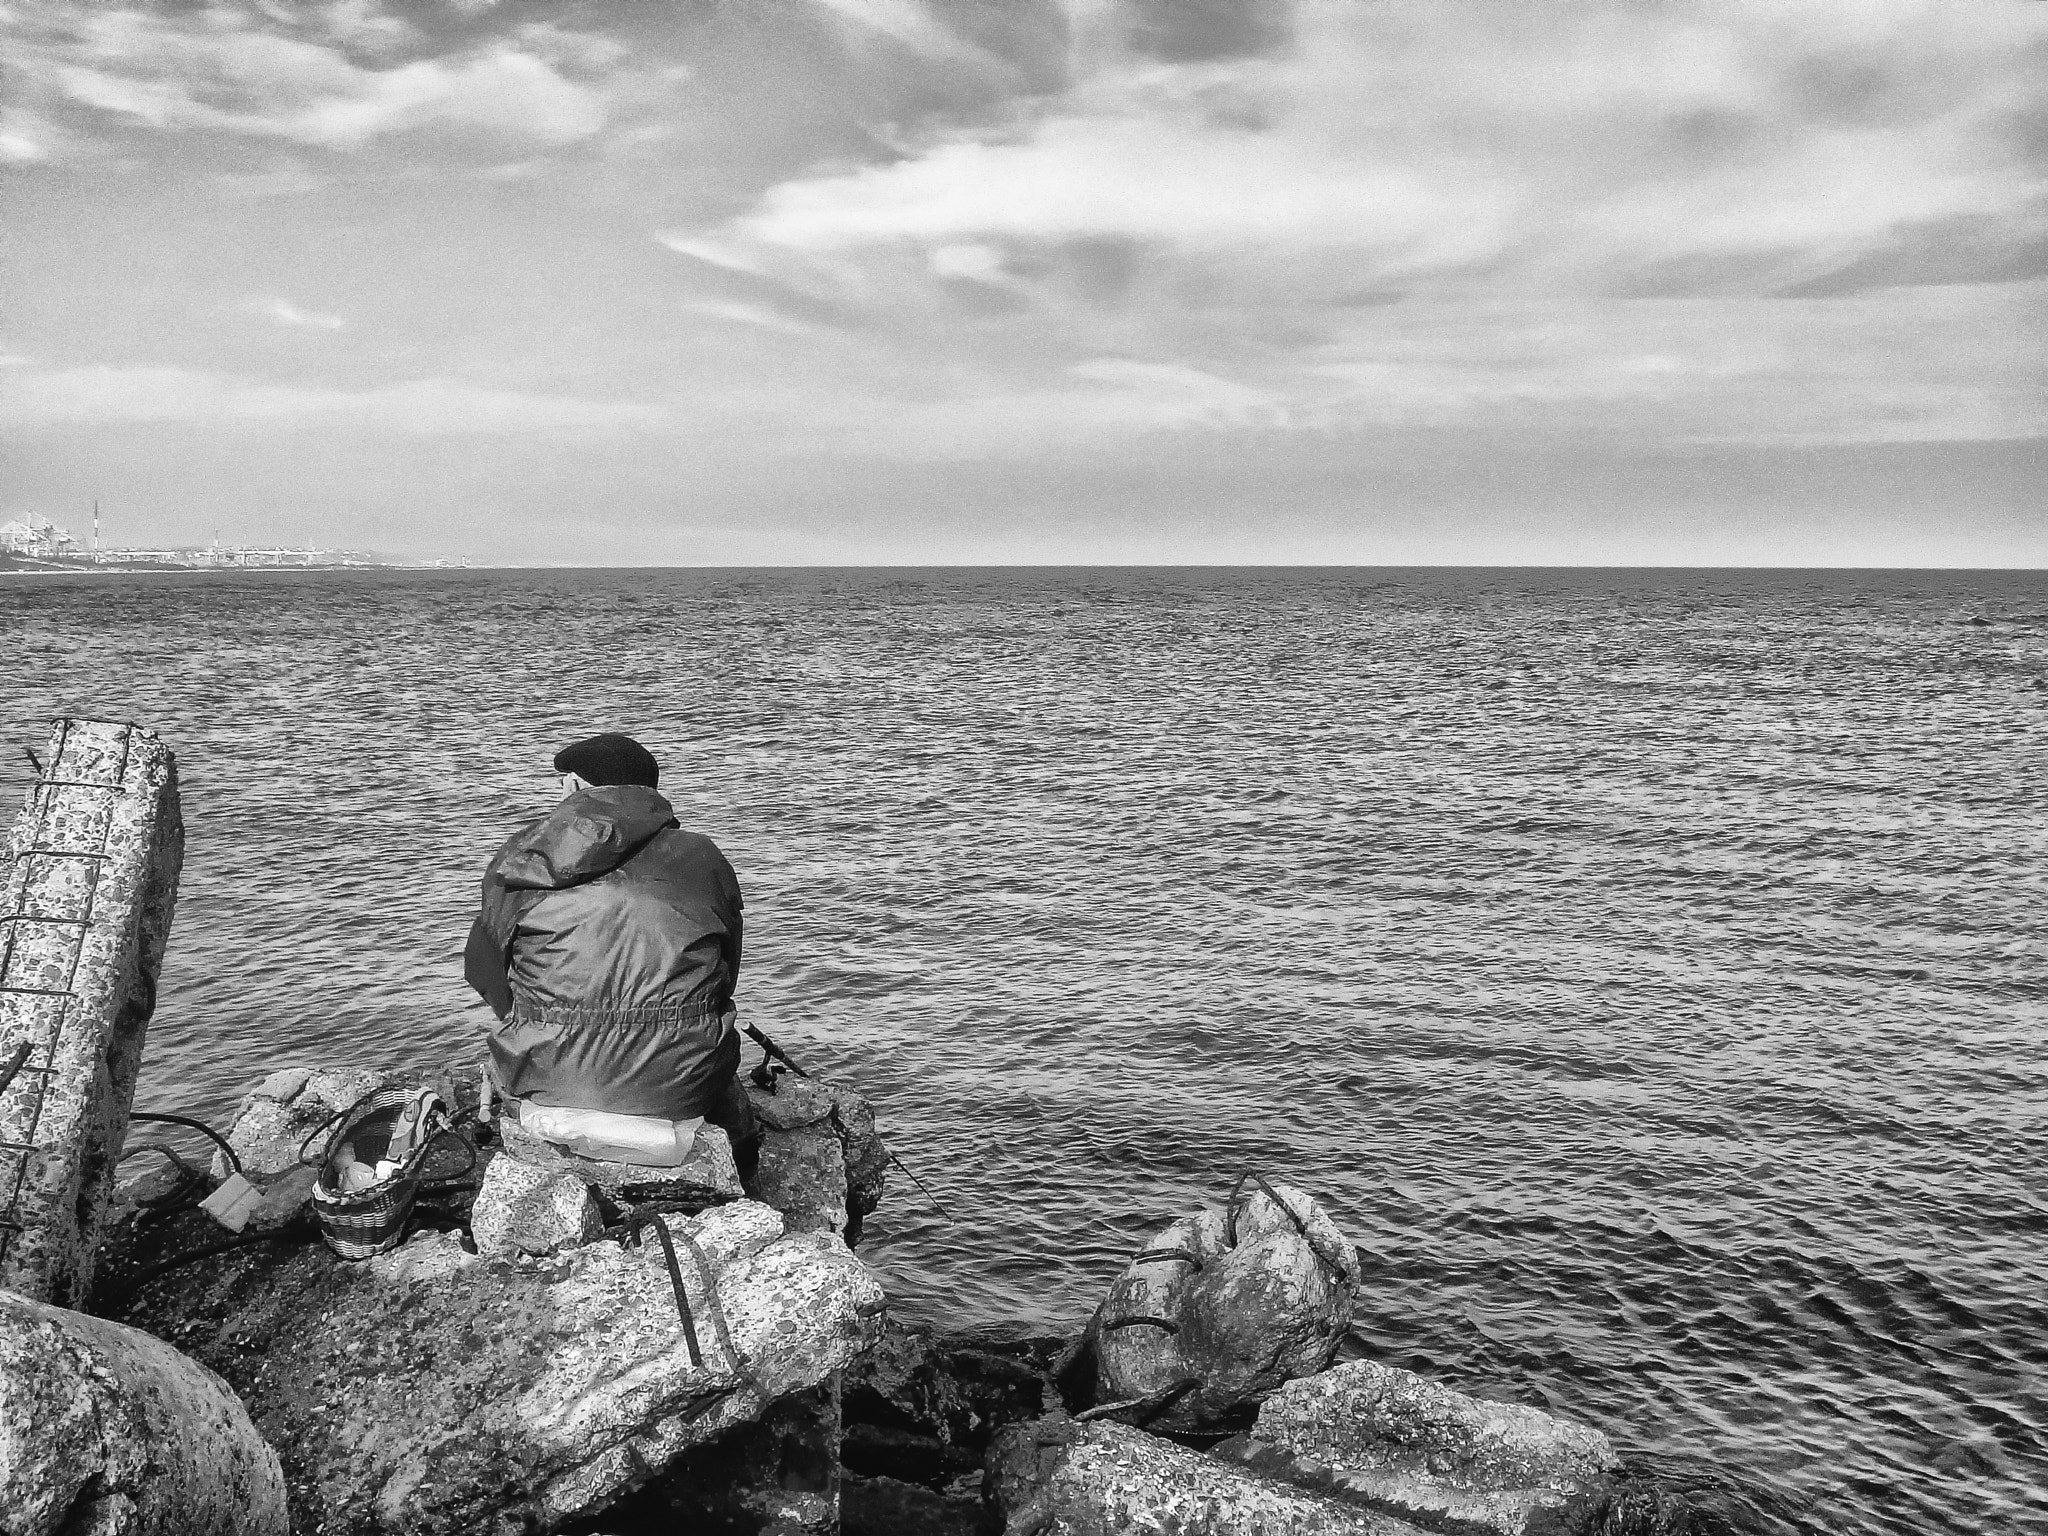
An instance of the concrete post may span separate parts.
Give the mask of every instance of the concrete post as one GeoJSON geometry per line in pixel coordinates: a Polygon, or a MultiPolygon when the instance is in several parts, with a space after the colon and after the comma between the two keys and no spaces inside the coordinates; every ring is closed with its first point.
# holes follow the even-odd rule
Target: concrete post
{"type": "Polygon", "coordinates": [[[12,1536],[287,1536],[287,1492],[278,1457],[259,1435],[241,1401],[217,1375],[162,1341],[131,1327],[0,1292],[0,1526],[12,1536]]]}
{"type": "Polygon", "coordinates": [[[184,841],[174,758],[154,734],[133,725],[62,718],[54,723],[38,779],[14,828],[0,901],[0,1286],[62,1306],[81,1307],[90,1289],[95,1251],[129,1111],[175,901],[184,841]]]}

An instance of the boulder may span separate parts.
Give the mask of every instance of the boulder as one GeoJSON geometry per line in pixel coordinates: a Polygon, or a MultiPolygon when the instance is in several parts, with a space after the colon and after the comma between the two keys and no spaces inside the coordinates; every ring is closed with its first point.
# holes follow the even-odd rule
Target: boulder
{"type": "Polygon", "coordinates": [[[1262,1471],[1328,1490],[1453,1536],[1531,1536],[1605,1529],[1620,1462],[1604,1433],[1531,1408],[1472,1398],[1398,1368],[1361,1360],[1285,1385],[1267,1399],[1250,1434],[1217,1447],[1218,1454],[1262,1471]]]}
{"type": "Polygon", "coordinates": [[[886,1185],[887,1151],[875,1128],[873,1108],[863,1096],[812,1077],[783,1073],[769,1076],[767,1088],[754,1079],[745,1088],[762,1135],[757,1164],[748,1182],[751,1195],[784,1211],[798,1229],[835,1231],[857,1242],[861,1220],[878,1207],[886,1185]]]}
{"type": "Polygon", "coordinates": [[[1313,1198],[1292,1186],[1260,1183],[1248,1194],[1179,1219],[1144,1245],[1112,1287],[1093,1324],[1098,1403],[1122,1403],[1148,1428],[1185,1432],[1211,1431],[1247,1422],[1253,1405],[1285,1382],[1327,1367],[1350,1325],[1359,1272],[1356,1253],[1313,1198]]]}
{"type": "Polygon", "coordinates": [[[748,1181],[751,1196],[784,1212],[794,1230],[825,1231],[844,1236],[852,1219],[847,1206],[847,1172],[841,1140],[826,1123],[788,1130],[764,1129],[754,1173],[748,1181]]]}
{"type": "Polygon", "coordinates": [[[286,1536],[286,1490],[277,1455],[265,1444],[233,1391],[213,1372],[145,1332],[0,1290],[0,1527],[11,1536],[286,1536]]]}
{"type": "Polygon", "coordinates": [[[1168,1532],[1186,1536],[1423,1536],[1417,1527],[1351,1503],[1286,1483],[1108,1420],[1082,1423],[1058,1414],[998,1432],[988,1480],[1008,1536],[1125,1536],[1134,1532],[1168,1532]]]}
{"type": "Polygon", "coordinates": [[[758,1419],[772,1402],[826,1383],[880,1335],[884,1303],[879,1283],[842,1243],[825,1233],[786,1233],[779,1213],[743,1200],[693,1216],[656,1217],[672,1235],[702,1359],[692,1363],[662,1250],[650,1232],[636,1249],[602,1241],[547,1259],[468,1254],[454,1234],[420,1231],[401,1247],[363,1263],[341,1263],[321,1246],[258,1245],[148,1282],[125,1305],[129,1320],[177,1344],[225,1376],[282,1459],[299,1527],[328,1533],[550,1531],[594,1514],[670,1469],[684,1453],[758,1419]]]}
{"type": "Polygon", "coordinates": [[[184,845],[175,760],[154,734],[133,725],[69,718],[55,721],[37,779],[14,828],[0,876],[0,1107],[0,1286],[63,1306],[81,1306],[89,1291],[175,904],[184,845]]]}
{"type": "Polygon", "coordinates": [[[490,1158],[471,1209],[471,1232],[481,1253],[544,1255],[592,1241],[602,1235],[605,1222],[588,1185],[572,1171],[537,1166],[502,1153],[490,1158]]]}

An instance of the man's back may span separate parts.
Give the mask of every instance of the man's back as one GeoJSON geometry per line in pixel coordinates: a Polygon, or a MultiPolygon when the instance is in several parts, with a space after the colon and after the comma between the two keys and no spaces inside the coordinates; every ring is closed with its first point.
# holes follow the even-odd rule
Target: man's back
{"type": "Polygon", "coordinates": [[[466,951],[466,974],[501,1019],[491,1041],[498,1078],[506,1093],[541,1104],[681,1120],[701,1114],[738,1062],[737,1038],[724,1020],[738,978],[742,934],[742,902],[737,877],[711,840],[678,827],[668,802],[653,789],[632,783],[584,787],[500,848],[483,877],[482,906],[466,951]]]}

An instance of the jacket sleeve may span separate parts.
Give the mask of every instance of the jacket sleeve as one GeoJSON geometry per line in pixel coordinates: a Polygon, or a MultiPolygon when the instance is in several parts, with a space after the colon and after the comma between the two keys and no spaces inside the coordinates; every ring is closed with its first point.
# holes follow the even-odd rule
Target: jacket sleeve
{"type": "Polygon", "coordinates": [[[489,1005],[500,1020],[505,1019],[511,1013],[512,1001],[505,946],[494,939],[487,915],[481,914],[473,922],[464,951],[464,971],[467,982],[489,1005]]]}
{"type": "Polygon", "coordinates": [[[743,944],[744,914],[744,901],[736,874],[721,853],[719,857],[724,880],[729,890],[729,911],[726,918],[725,958],[728,971],[729,997],[737,994],[743,944]]]}
{"type": "Polygon", "coordinates": [[[464,977],[502,1021],[510,1015],[514,1004],[507,965],[521,905],[496,877],[495,861],[482,880],[481,909],[470,930],[464,952],[464,977]]]}

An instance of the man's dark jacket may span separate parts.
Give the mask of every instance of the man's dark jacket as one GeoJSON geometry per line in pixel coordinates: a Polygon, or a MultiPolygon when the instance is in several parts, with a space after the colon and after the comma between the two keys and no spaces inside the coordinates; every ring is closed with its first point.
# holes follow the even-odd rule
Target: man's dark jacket
{"type": "Polygon", "coordinates": [[[742,898],[734,871],[709,838],[680,829],[668,802],[650,787],[615,785],[586,788],[563,800],[553,813],[515,835],[493,857],[482,880],[482,908],[465,947],[465,976],[499,1017],[489,1040],[498,1081],[507,1093],[539,1104],[677,1119],[702,1115],[733,1076],[740,1055],[737,1035],[724,1020],[737,979],[742,935],[742,898]]]}

